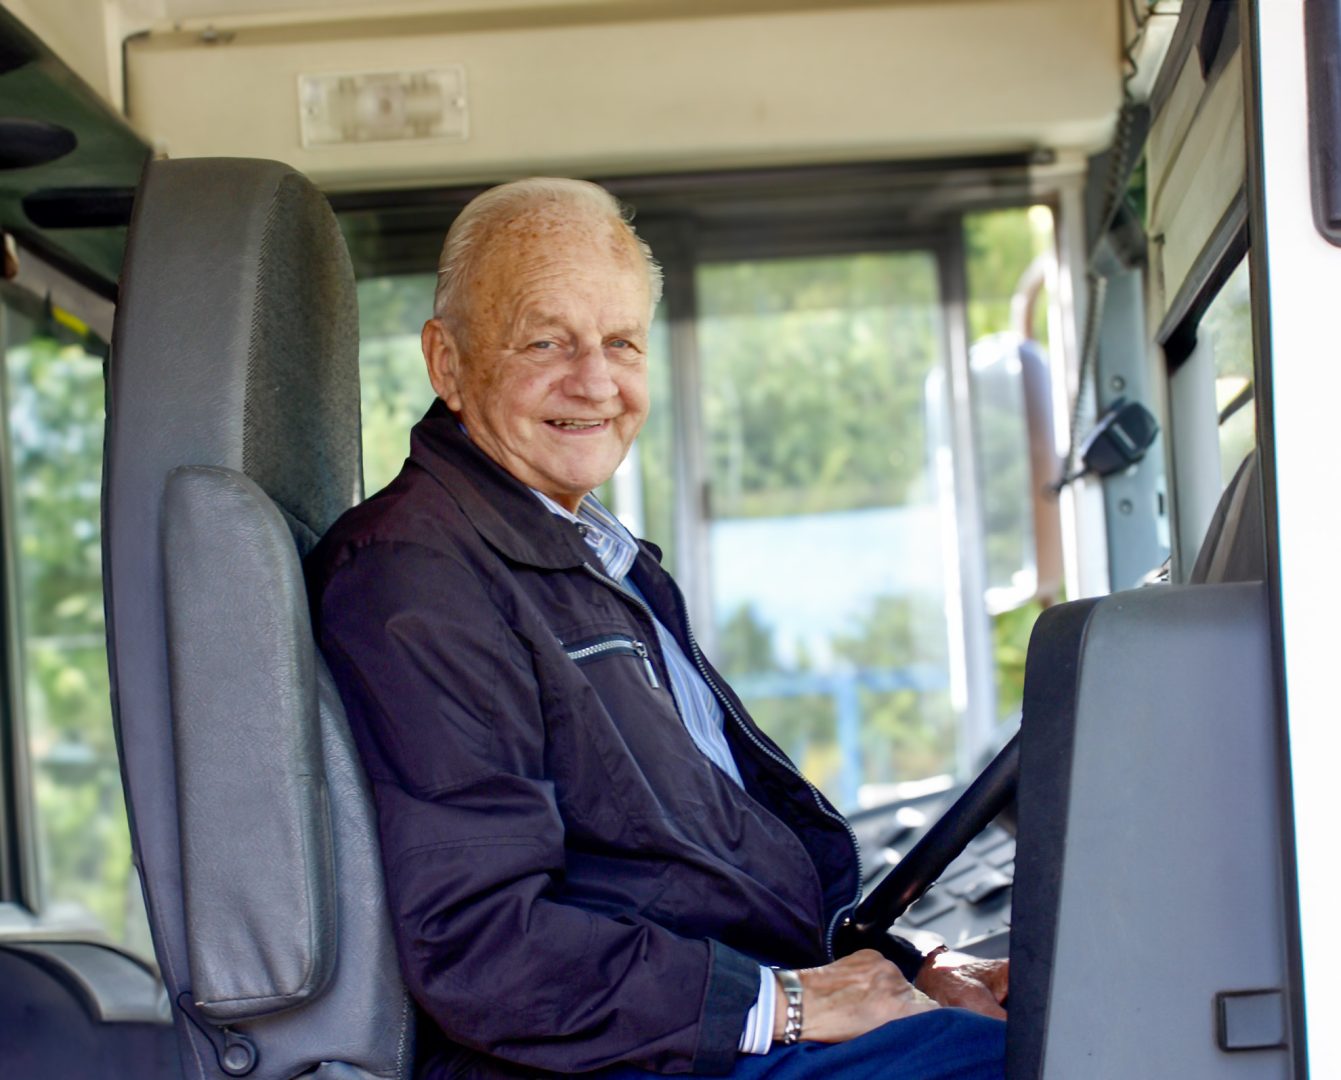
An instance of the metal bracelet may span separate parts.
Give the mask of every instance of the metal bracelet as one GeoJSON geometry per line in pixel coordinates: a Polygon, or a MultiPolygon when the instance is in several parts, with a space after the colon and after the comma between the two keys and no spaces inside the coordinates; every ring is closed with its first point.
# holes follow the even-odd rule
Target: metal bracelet
{"type": "Polygon", "coordinates": [[[802,1005],[803,989],[800,978],[795,971],[785,969],[775,968],[774,973],[787,999],[787,1009],[782,1040],[785,1045],[792,1045],[800,1041],[803,1025],[803,1009],[802,1005]]]}

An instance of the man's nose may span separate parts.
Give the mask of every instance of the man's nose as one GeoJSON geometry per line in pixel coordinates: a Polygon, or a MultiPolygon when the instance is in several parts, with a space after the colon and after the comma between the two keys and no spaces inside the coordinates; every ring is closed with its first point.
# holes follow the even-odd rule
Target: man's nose
{"type": "Polygon", "coordinates": [[[573,359],[566,377],[564,388],[569,395],[593,401],[605,401],[618,395],[619,388],[612,374],[611,362],[605,355],[603,347],[598,344],[583,347],[573,359]]]}

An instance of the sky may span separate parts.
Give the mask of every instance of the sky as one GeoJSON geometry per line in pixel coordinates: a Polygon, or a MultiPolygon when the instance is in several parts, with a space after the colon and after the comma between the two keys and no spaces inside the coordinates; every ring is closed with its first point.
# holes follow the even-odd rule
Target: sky
{"type": "Polygon", "coordinates": [[[836,634],[855,632],[859,619],[876,596],[921,593],[940,599],[944,590],[938,514],[934,504],[894,508],[869,509],[790,517],[716,520],[711,524],[710,543],[713,573],[714,617],[719,627],[744,604],[752,605],[759,620],[773,627],[775,646],[784,663],[792,659],[801,643],[819,670],[825,670],[832,658],[827,642],[836,634]]]}

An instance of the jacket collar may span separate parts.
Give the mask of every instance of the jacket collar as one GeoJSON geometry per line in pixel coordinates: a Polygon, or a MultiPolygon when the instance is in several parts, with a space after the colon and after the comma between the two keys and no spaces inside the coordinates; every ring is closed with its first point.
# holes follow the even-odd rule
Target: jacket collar
{"type": "Polygon", "coordinates": [[[549,569],[571,569],[586,563],[589,550],[575,528],[549,511],[525,486],[476,447],[461,429],[456,418],[438,399],[411,431],[411,460],[431,474],[446,490],[484,540],[512,561],[549,569]]]}

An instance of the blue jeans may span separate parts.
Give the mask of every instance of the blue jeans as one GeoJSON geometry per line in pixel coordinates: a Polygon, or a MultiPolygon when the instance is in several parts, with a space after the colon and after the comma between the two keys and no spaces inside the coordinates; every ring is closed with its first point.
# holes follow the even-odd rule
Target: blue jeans
{"type": "MultiPolygon", "coordinates": [[[[768,1055],[740,1055],[730,1075],[733,1080],[945,1080],[1000,1080],[1004,1077],[1005,1023],[959,1009],[944,1008],[891,1022],[849,1042],[833,1044],[803,1042],[790,1046],[776,1046],[768,1055]]],[[[635,1068],[619,1067],[591,1074],[601,1080],[641,1080],[653,1074],[635,1068]]]]}

